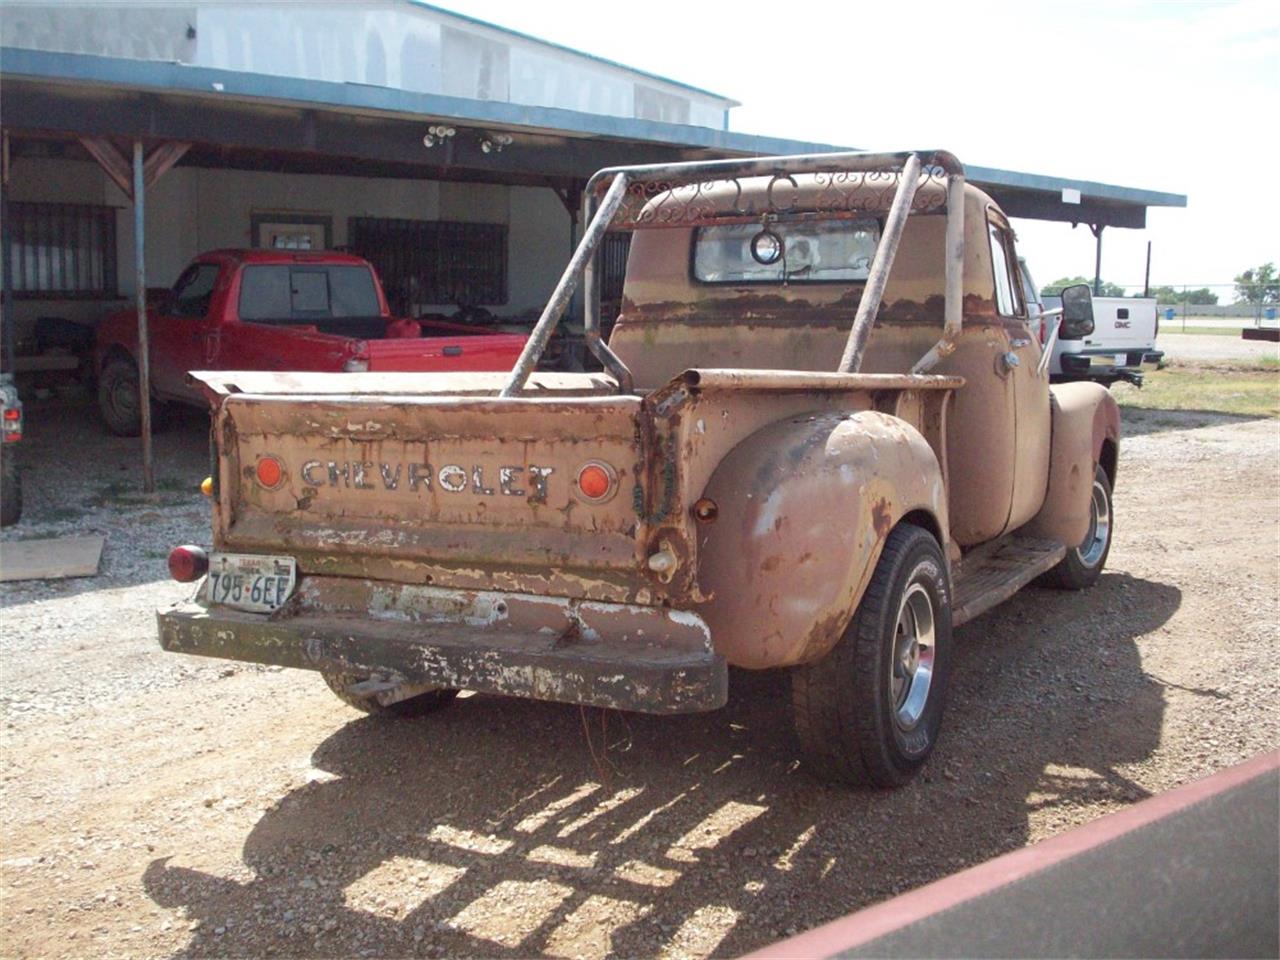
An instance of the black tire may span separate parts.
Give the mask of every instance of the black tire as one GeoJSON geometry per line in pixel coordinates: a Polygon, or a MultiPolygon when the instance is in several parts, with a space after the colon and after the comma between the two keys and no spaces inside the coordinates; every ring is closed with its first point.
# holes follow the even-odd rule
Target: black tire
{"type": "Polygon", "coordinates": [[[353,674],[322,671],[322,677],[333,693],[347,705],[370,715],[405,717],[421,716],[435,712],[451,704],[457,696],[459,690],[446,688],[429,691],[410,698],[389,704],[382,704],[374,697],[358,697],[348,692],[350,686],[365,678],[353,674]]]}
{"type": "Polygon", "coordinates": [[[1106,563],[1114,533],[1114,514],[1111,485],[1105,469],[1100,465],[1095,468],[1090,509],[1089,530],[1081,544],[1069,549],[1063,559],[1038,580],[1042,585],[1058,589],[1079,590],[1092,586],[1098,579],[1106,563]]]}
{"type": "Polygon", "coordinates": [[[21,474],[17,467],[13,451],[0,446],[0,527],[7,527],[17,523],[21,517],[23,505],[21,474]]]}
{"type": "MultiPolygon", "coordinates": [[[[106,360],[98,378],[97,391],[99,411],[105,425],[112,434],[124,437],[135,437],[141,434],[141,409],[139,401],[139,377],[136,365],[131,359],[120,356],[113,356],[106,360]]],[[[163,429],[167,420],[167,407],[153,398],[151,404],[151,418],[152,432],[156,433],[163,429]]]]}
{"type": "Polygon", "coordinates": [[[934,748],[941,724],[952,655],[950,585],[942,549],[929,531],[905,522],[891,532],[856,613],[836,646],[821,660],[792,670],[792,695],[795,726],[809,768],[821,778],[839,783],[888,787],[902,786],[911,780],[934,748]],[[906,647],[911,635],[901,629],[904,621],[921,632],[926,599],[932,624],[927,634],[933,646],[906,647]],[[909,667],[903,653],[918,651],[909,667]],[[930,666],[926,676],[919,667],[930,666]],[[919,677],[923,688],[913,686],[919,677]]]}

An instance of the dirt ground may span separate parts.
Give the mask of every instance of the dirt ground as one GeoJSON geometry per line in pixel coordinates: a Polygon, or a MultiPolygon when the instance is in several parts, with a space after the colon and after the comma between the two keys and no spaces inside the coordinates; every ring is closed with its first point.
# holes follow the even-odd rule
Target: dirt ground
{"type": "Polygon", "coordinates": [[[710,715],[660,719],[471,695],[437,716],[402,722],[365,718],[339,703],[315,675],[163,654],[155,644],[153,611],[188,592],[165,578],[164,556],[172,543],[207,540],[206,506],[194,487],[206,473],[205,435],[196,417],[157,438],[162,493],[152,502],[133,495],[133,442],[106,439],[84,409],[33,406],[23,450],[30,513],[6,538],[97,531],[109,536],[102,574],[89,580],[4,585],[0,594],[0,953],[9,956],[701,956],[739,954],[1102,815],[1280,745],[1280,421],[1128,410],[1116,498],[1117,539],[1101,584],[1084,595],[1030,589],[961,631],[945,732],[919,781],[895,793],[832,789],[814,782],[796,761],[783,676],[735,676],[731,705],[710,715]]]}

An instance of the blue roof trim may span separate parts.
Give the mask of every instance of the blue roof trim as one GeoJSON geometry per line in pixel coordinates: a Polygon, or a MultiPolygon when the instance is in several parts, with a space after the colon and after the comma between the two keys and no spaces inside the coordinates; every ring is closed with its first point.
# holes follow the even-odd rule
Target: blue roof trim
{"type": "Polygon", "coordinates": [[[599,63],[696,93],[723,101],[727,107],[740,106],[741,102],[726,96],[654,73],[640,69],[559,43],[535,36],[420,0],[407,0],[411,6],[420,7],[461,21],[554,49],[559,50],[599,63]]]}
{"type": "Polygon", "coordinates": [[[1083,197],[1149,206],[1178,207],[1187,207],[1186,195],[1106,184],[1099,182],[1025,173],[965,164],[966,178],[977,185],[992,184],[1004,187],[1054,192],[1060,193],[1064,189],[1075,189],[1080,191],[1083,197]]]}
{"type": "MultiPolygon", "coordinates": [[[[586,113],[563,109],[436,95],[368,85],[310,80],[191,66],[175,62],[148,61],[0,47],[0,76],[118,86],[125,88],[188,94],[221,99],[252,99],[320,109],[349,110],[402,116],[445,119],[469,125],[527,128],[553,133],[643,141],[747,155],[776,155],[830,152],[853,149],[846,146],[760,136],[694,126],[586,113]]],[[[1187,196],[1078,180],[968,165],[965,175],[976,184],[1060,193],[1065,188],[1080,190],[1084,197],[1130,205],[1186,207],[1187,196]]]]}

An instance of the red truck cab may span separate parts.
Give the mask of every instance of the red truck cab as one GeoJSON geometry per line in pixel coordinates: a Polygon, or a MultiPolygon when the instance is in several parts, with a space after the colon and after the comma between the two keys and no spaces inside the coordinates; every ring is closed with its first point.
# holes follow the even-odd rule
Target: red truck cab
{"type": "MultiPolygon", "coordinates": [[[[152,402],[179,402],[203,407],[205,399],[186,376],[193,370],[347,372],[355,371],[506,371],[512,367],[525,343],[526,336],[491,332],[462,325],[392,317],[379,277],[367,261],[355,255],[330,252],[224,249],[201,254],[181,274],[171,291],[148,306],[152,402]]],[[[112,315],[98,327],[95,353],[99,406],[108,429],[123,436],[140,432],[136,313],[130,310],[112,315]]]]}

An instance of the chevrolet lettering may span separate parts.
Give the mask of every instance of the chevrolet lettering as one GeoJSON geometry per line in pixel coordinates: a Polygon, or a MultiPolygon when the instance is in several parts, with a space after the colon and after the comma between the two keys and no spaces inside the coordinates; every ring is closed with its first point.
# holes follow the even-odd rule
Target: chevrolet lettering
{"type": "Polygon", "coordinates": [[[397,491],[403,487],[412,492],[429,491],[434,487],[453,494],[468,493],[481,496],[496,496],[527,497],[534,502],[546,502],[549,478],[556,468],[532,464],[525,466],[508,465],[498,467],[496,487],[487,480],[495,473],[478,464],[468,466],[447,463],[436,469],[430,463],[407,462],[340,461],[311,459],[304,462],[300,472],[303,483],[312,488],[331,487],[353,489],[397,491]]]}

